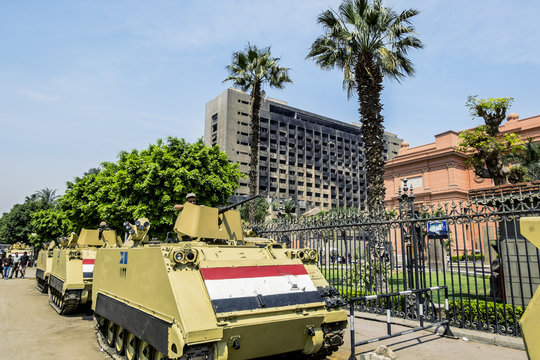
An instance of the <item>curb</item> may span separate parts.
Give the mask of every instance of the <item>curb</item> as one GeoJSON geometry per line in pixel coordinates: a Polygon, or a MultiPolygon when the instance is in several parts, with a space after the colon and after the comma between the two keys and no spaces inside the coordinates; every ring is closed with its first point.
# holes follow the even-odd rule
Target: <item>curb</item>
{"type": "MultiPolygon", "coordinates": [[[[450,326],[451,330],[456,337],[483,343],[525,351],[525,347],[522,337],[508,336],[460,328],[450,326]]],[[[355,312],[355,317],[360,319],[373,320],[386,323],[386,316],[383,315],[355,312]]],[[[410,327],[412,328],[418,326],[418,322],[412,320],[397,318],[392,318],[392,324],[410,327]]],[[[441,328],[432,328],[424,330],[430,332],[437,333],[441,328]]]]}

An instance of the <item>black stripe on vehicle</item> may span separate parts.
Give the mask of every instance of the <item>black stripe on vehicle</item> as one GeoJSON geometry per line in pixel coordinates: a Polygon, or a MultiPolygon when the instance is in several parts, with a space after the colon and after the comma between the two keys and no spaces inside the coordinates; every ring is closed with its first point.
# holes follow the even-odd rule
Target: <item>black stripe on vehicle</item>
{"type": "Polygon", "coordinates": [[[172,324],[142,311],[134,308],[125,303],[119,301],[101,293],[98,293],[96,303],[95,313],[102,316],[127,330],[132,333],[137,337],[147,342],[163,354],[168,354],[168,330],[172,324]]]}
{"type": "Polygon", "coordinates": [[[314,303],[323,301],[320,295],[317,291],[313,291],[309,292],[302,292],[271,295],[259,295],[251,297],[229,298],[212,300],[215,312],[218,313],[267,308],[280,307],[299,304],[314,303]]]}
{"type": "Polygon", "coordinates": [[[44,279],[44,271],[40,269],[36,269],[36,277],[42,280],[44,279]]]}
{"type": "Polygon", "coordinates": [[[83,272],[83,278],[92,278],[93,276],[93,272],[83,272]]]}
{"type": "Polygon", "coordinates": [[[55,276],[56,275],[51,274],[49,277],[49,286],[61,293],[62,293],[63,289],[63,281],[55,276]]]}

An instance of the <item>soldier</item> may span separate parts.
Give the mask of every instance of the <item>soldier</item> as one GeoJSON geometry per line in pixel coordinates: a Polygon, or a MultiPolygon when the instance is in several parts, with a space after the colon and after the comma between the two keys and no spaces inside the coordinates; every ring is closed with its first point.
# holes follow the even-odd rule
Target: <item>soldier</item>
{"type": "MultiPolygon", "coordinates": [[[[196,195],[193,193],[188,193],[186,196],[186,202],[188,202],[192,204],[196,204],[196,195]]],[[[184,205],[182,204],[178,204],[174,206],[174,210],[181,211],[184,207],[184,205]]]]}

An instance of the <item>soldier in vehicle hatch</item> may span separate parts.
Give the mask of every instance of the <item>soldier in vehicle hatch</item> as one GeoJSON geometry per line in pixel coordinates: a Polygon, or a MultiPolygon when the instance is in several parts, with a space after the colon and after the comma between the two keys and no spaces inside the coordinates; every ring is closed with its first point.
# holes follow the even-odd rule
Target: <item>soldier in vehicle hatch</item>
{"type": "MultiPolygon", "coordinates": [[[[196,195],[193,193],[188,193],[186,196],[186,202],[188,202],[192,204],[196,204],[196,195]]],[[[178,204],[174,206],[174,210],[180,211],[184,208],[184,204],[178,204]]]]}

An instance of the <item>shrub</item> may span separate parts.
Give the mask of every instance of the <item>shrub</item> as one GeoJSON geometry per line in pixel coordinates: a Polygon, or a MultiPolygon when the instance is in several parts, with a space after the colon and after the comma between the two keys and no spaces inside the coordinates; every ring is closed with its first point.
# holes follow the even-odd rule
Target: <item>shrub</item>
{"type": "Polygon", "coordinates": [[[485,259],[484,255],[477,254],[475,255],[471,254],[469,255],[452,255],[451,260],[452,262],[465,261],[466,257],[468,261],[478,260],[483,260],[485,259]]]}
{"type": "Polygon", "coordinates": [[[492,325],[496,324],[501,327],[517,328],[520,319],[525,309],[520,306],[514,306],[507,304],[489,302],[485,301],[467,300],[455,300],[453,301],[449,301],[449,310],[447,314],[447,319],[455,321],[470,322],[492,325]],[[516,315],[515,320],[513,314],[514,310],[516,315]]]}

